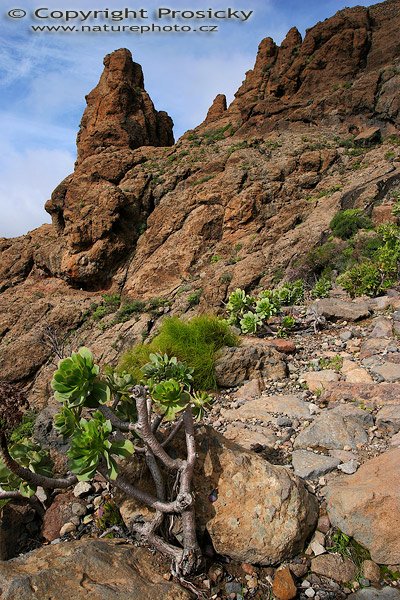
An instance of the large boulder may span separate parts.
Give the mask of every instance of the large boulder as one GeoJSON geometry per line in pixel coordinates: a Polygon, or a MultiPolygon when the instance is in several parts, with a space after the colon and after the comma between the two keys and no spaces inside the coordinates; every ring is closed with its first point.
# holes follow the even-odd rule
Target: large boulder
{"type": "Polygon", "coordinates": [[[208,427],[197,437],[199,457],[194,480],[194,488],[196,492],[196,508],[198,521],[201,528],[206,528],[211,537],[215,550],[220,553],[239,561],[264,565],[276,564],[293,556],[302,549],[316,522],[318,510],[315,497],[308,493],[301,481],[285,468],[272,465],[255,453],[248,452],[208,427]],[[213,502],[209,501],[210,493],[216,490],[217,499],[213,502]]]}
{"type": "Polygon", "coordinates": [[[341,382],[330,384],[325,391],[321,399],[323,402],[333,406],[342,402],[346,401],[365,406],[372,409],[388,405],[398,405],[400,402],[400,383],[360,384],[341,382]]]}
{"type": "Polygon", "coordinates": [[[326,496],[328,504],[328,511],[331,523],[348,535],[353,537],[370,551],[372,560],[380,564],[387,564],[392,565],[400,563],[400,523],[398,517],[400,513],[400,449],[396,448],[364,463],[355,474],[335,482],[328,486],[326,496]]]}
{"type": "Polygon", "coordinates": [[[367,303],[358,301],[356,302],[347,301],[335,298],[324,298],[326,299],[317,300],[310,308],[310,312],[314,311],[318,314],[323,316],[329,319],[336,320],[357,321],[361,319],[366,318],[371,315],[367,303]]]}
{"type": "Polygon", "coordinates": [[[53,598],[60,600],[85,600],[89,597],[93,600],[151,600],[158,598],[169,600],[189,600],[190,594],[176,584],[166,581],[158,571],[151,553],[146,549],[134,547],[120,541],[108,542],[97,540],[84,541],[80,540],[56,545],[46,546],[21,557],[0,564],[1,600],[41,600],[53,598]]]}
{"type": "Polygon", "coordinates": [[[279,414],[285,415],[290,418],[305,419],[309,419],[313,417],[308,404],[296,395],[276,395],[272,396],[262,395],[258,398],[249,400],[237,408],[233,409],[223,409],[220,414],[224,420],[229,422],[236,421],[251,421],[254,419],[260,420],[266,423],[275,422],[274,415],[279,414]]]}
{"type": "MultiPolygon", "coordinates": [[[[302,550],[315,525],[318,513],[317,500],[306,489],[302,481],[284,467],[272,465],[258,455],[227,439],[208,426],[196,430],[197,458],[193,483],[196,500],[196,523],[201,537],[207,529],[216,551],[237,561],[267,565],[279,563],[294,556],[302,550]]],[[[118,495],[122,518],[128,526],[134,520],[151,520],[151,511],[132,500],[118,495]]],[[[125,473],[143,489],[155,493],[152,484],[142,470],[129,467],[125,473]]],[[[182,455],[182,438],[173,443],[178,454],[182,455]]],[[[173,533],[180,533],[179,523],[173,533]]]]}
{"type": "Polygon", "coordinates": [[[316,449],[323,448],[327,450],[343,450],[346,446],[356,450],[358,445],[362,445],[368,443],[368,436],[365,429],[358,419],[353,417],[336,414],[332,411],[329,411],[316,417],[312,424],[300,432],[295,441],[294,448],[303,449],[311,448],[316,449]]]}
{"type": "Polygon", "coordinates": [[[261,345],[254,342],[253,346],[248,344],[237,347],[225,347],[219,352],[215,366],[217,384],[222,387],[232,387],[240,385],[246,381],[259,378],[276,380],[285,377],[287,372],[287,366],[283,359],[281,354],[274,349],[266,345],[261,345]]]}
{"type": "Polygon", "coordinates": [[[390,587],[386,587],[380,590],[373,588],[365,588],[358,591],[348,596],[348,600],[400,600],[400,590],[390,587]]]}

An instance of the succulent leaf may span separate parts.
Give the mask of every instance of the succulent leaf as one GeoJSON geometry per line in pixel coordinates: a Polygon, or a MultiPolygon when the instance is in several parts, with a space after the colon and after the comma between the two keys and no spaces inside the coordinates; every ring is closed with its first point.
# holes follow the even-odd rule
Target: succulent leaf
{"type": "Polygon", "coordinates": [[[82,346],[77,353],[73,352],[71,356],[60,361],[57,370],[54,374],[51,384],[56,399],[70,408],[75,408],[85,406],[89,408],[95,408],[99,405],[109,401],[111,396],[110,390],[107,384],[99,379],[99,368],[94,362],[92,353],[86,348],[82,346]]]}
{"type": "Polygon", "coordinates": [[[95,411],[91,420],[81,419],[79,423],[79,429],[76,429],[71,440],[71,446],[67,454],[70,460],[70,467],[72,472],[75,473],[79,480],[86,481],[91,479],[95,474],[101,460],[105,460],[108,472],[108,476],[112,479],[117,478],[117,464],[113,456],[118,456],[124,458],[129,457],[134,451],[134,446],[130,440],[125,440],[121,442],[110,439],[112,432],[112,424],[99,411],[95,411]]]}
{"type": "Polygon", "coordinates": [[[190,401],[190,394],[184,390],[183,384],[173,379],[169,379],[154,386],[152,394],[155,406],[164,417],[165,422],[174,420],[177,414],[185,409],[190,401]]]}

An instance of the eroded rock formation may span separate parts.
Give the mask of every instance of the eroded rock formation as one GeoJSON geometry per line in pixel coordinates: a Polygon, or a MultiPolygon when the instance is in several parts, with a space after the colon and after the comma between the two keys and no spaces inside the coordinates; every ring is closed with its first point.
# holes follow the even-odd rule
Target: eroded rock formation
{"type": "Polygon", "coordinates": [[[293,28],[279,48],[269,37],[261,42],[256,62],[228,109],[224,95],[217,96],[204,122],[173,145],[172,122],[165,113],[157,112],[144,88],[142,72],[127,50],[118,50],[105,58],[105,69],[98,85],[90,94],[78,137],[78,159],[75,171],[56,188],[46,206],[53,222],[17,239],[0,240],[0,300],[0,378],[26,384],[39,374],[32,393],[45,400],[51,351],[39,342],[44,329],[49,323],[62,334],[69,332],[73,346],[84,340],[104,359],[111,360],[149,328],[145,314],[137,323],[110,323],[100,331],[90,320],[90,305],[108,291],[119,293],[125,300],[167,298],[176,314],[190,310],[189,294],[198,294],[200,302],[196,310],[219,310],[231,289],[267,286],[278,276],[300,276],[305,273],[304,256],[327,237],[331,218],[341,208],[359,207],[379,215],[390,214],[390,193],[400,182],[399,146],[390,140],[399,128],[399,72],[400,50],[396,35],[400,24],[400,0],[389,0],[376,6],[346,9],[309,30],[304,38],[293,28]],[[381,142],[366,146],[360,154],[348,151],[348,139],[373,126],[381,131],[381,142]]]}

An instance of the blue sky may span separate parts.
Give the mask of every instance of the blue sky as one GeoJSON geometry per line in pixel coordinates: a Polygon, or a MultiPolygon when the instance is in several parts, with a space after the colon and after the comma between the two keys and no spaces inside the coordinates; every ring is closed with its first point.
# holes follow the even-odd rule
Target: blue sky
{"type": "Polygon", "coordinates": [[[144,69],[146,87],[158,110],[167,110],[175,122],[175,138],[202,121],[214,97],[219,93],[225,93],[230,101],[243,79],[245,72],[253,66],[259,41],[269,35],[279,43],[294,24],[301,32],[346,6],[371,5],[370,1],[310,0],[306,3],[300,0],[212,0],[204,4],[198,0],[171,0],[165,3],[149,0],[145,3],[110,0],[74,0],[7,0],[1,8],[0,19],[1,40],[0,51],[0,236],[10,237],[20,235],[50,220],[42,207],[56,185],[72,171],[76,153],[75,140],[80,119],[85,106],[84,96],[96,85],[101,72],[104,55],[120,47],[127,47],[144,69]],[[224,9],[228,7],[255,12],[247,23],[219,21],[219,32],[214,34],[176,33],[148,34],[144,35],[115,33],[33,33],[30,28],[31,23],[38,24],[28,16],[39,6],[55,10],[95,10],[145,7],[149,12],[164,6],[178,10],[224,9]],[[10,19],[6,13],[13,8],[25,9],[29,15],[24,19],[10,19]]]}

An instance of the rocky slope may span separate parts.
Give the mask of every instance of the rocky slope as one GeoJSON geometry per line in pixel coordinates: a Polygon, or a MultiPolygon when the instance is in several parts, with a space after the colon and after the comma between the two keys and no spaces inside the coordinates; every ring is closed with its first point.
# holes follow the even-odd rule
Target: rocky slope
{"type": "MultiPolygon", "coordinates": [[[[14,240],[0,239],[0,390],[8,394],[14,383],[26,393],[31,407],[41,410],[36,426],[36,438],[52,444],[50,380],[58,350],[86,344],[102,362],[114,362],[124,349],[147,336],[165,314],[192,314],[205,310],[222,311],[227,294],[238,286],[248,289],[268,286],[278,278],[308,276],[307,254],[329,237],[329,223],[339,208],[363,208],[377,224],[392,219],[393,190],[400,190],[399,112],[400,50],[397,33],[400,25],[400,0],[390,0],[372,7],[347,9],[309,30],[304,38],[293,28],[279,48],[268,38],[261,43],[256,61],[229,108],[222,93],[216,98],[203,123],[174,143],[171,118],[155,109],[144,87],[143,74],[127,49],[109,54],[98,86],[89,95],[78,138],[76,170],[59,185],[46,205],[53,222],[14,240]]],[[[197,430],[199,457],[196,476],[198,522],[202,535],[228,562],[210,552],[209,570],[195,584],[208,597],[264,599],[271,591],[276,599],[400,598],[395,574],[400,564],[399,489],[400,297],[393,289],[387,297],[351,301],[336,287],[329,298],[292,310],[299,322],[317,313],[327,319],[323,331],[302,331],[287,340],[250,338],[220,354],[217,365],[218,382],[228,390],[219,395],[204,430],[197,430]],[[361,544],[363,549],[336,537],[337,528],[361,544]]],[[[66,565],[75,576],[66,582],[65,596],[123,597],[128,585],[130,597],[160,596],[191,597],[161,576],[169,567],[151,562],[146,552],[117,543],[106,547],[99,541],[78,540],[98,533],[94,524],[111,492],[103,481],[56,496],[40,531],[48,543],[76,539],[0,565],[5,598],[59,594],[59,577],[66,565]],[[118,566],[110,573],[104,572],[104,553],[118,566]],[[37,570],[37,563],[47,565],[44,578],[37,570]]],[[[37,535],[39,525],[31,510],[10,504],[0,518],[0,556],[8,559],[37,535]]],[[[138,517],[138,507],[122,499],[124,524],[138,517]]],[[[121,525],[116,534],[127,534],[121,525]]]]}
{"type": "MultiPolygon", "coordinates": [[[[264,599],[268,593],[277,600],[303,599],[329,600],[399,598],[400,531],[397,516],[400,509],[400,342],[400,294],[350,302],[336,288],[330,297],[310,305],[291,308],[298,317],[317,308],[328,320],[322,331],[300,332],[285,340],[246,338],[240,347],[218,357],[219,382],[232,387],[219,394],[207,419],[208,425],[196,427],[198,457],[194,479],[198,531],[207,544],[207,570],[192,581],[201,598],[264,599]]],[[[88,591],[109,599],[109,585],[117,597],[125,591],[132,600],[144,597],[142,587],[131,586],[147,578],[150,599],[159,593],[179,595],[179,588],[162,580],[169,568],[165,562],[150,560],[147,552],[125,544],[133,542],[127,528],[133,520],[149,518],[149,510],[118,492],[114,496],[124,519],[106,530],[126,539],[106,548],[91,537],[101,535],[101,518],[114,493],[101,477],[93,483],[79,482],[72,491],[57,495],[44,516],[41,533],[47,543],[55,544],[0,565],[5,598],[16,598],[26,589],[26,600],[34,598],[29,589],[55,595],[59,575],[67,565],[74,578],[63,577],[63,594],[84,598],[88,591]],[[121,566],[111,571],[104,570],[104,553],[121,566]],[[38,564],[46,564],[45,570],[38,570],[38,564]]],[[[11,558],[37,535],[39,526],[32,509],[10,503],[0,517],[0,550],[2,559],[11,558]]],[[[36,421],[35,437],[56,452],[62,442],[50,427],[52,412],[45,408],[36,421]]],[[[142,468],[129,471],[131,478],[147,490],[149,482],[142,468]]],[[[174,523],[174,534],[179,536],[179,523],[174,523]]]]}
{"type": "Polygon", "coordinates": [[[340,207],[361,207],[384,219],[391,190],[400,180],[399,149],[390,138],[399,128],[399,101],[398,96],[400,51],[396,33],[400,20],[400,0],[389,0],[376,6],[347,9],[310,29],[304,38],[293,28],[279,48],[269,37],[261,42],[254,69],[250,71],[229,108],[223,95],[217,97],[204,122],[173,145],[172,122],[166,113],[156,111],[144,88],[142,72],[127,50],[119,50],[106,57],[104,72],[97,87],[89,94],[78,138],[78,158],[75,171],[56,188],[46,206],[54,222],[17,239],[0,240],[1,263],[0,364],[3,380],[28,384],[52,354],[39,341],[46,325],[54,326],[60,334],[75,331],[98,348],[105,359],[113,359],[112,343],[119,351],[149,327],[144,316],[139,327],[111,326],[105,333],[87,325],[87,308],[105,291],[119,292],[125,300],[163,298],[171,303],[173,311],[187,312],[192,293],[201,298],[198,310],[219,309],[228,292],[238,286],[246,288],[269,284],[274,277],[302,273],[302,259],[310,248],[324,240],[330,220],[340,207]],[[360,134],[364,152],[351,153],[346,142],[351,134],[360,134]]]}

